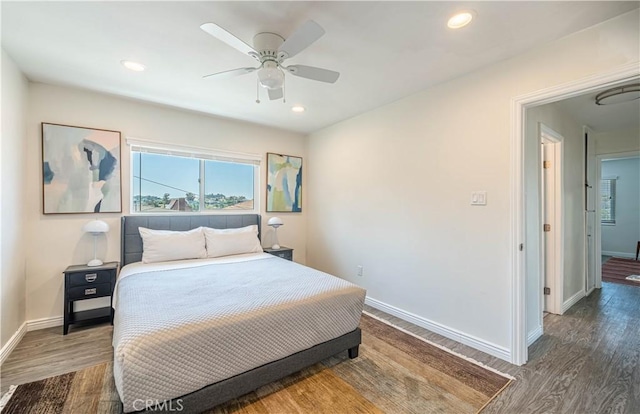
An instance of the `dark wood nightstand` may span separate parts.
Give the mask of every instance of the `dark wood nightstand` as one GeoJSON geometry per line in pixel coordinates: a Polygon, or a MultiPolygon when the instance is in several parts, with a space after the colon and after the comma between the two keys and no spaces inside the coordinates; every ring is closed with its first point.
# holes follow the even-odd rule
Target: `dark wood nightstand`
{"type": "Polygon", "coordinates": [[[113,323],[113,310],[111,306],[83,311],[74,312],[73,307],[73,302],[82,300],[103,297],[112,296],[119,268],[119,262],[109,262],[99,266],[90,267],[85,265],[77,265],[69,266],[64,272],[65,277],[64,290],[64,315],[63,334],[66,335],[71,324],[88,324],[99,323],[108,321],[113,323]]]}
{"type": "Polygon", "coordinates": [[[287,260],[292,261],[293,253],[293,249],[281,245],[280,249],[264,248],[263,247],[264,252],[283,258],[287,260]]]}

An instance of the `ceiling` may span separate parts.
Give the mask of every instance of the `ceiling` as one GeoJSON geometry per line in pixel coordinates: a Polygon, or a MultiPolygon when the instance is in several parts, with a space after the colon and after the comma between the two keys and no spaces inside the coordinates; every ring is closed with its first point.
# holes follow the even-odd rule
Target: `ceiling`
{"type": "Polygon", "coordinates": [[[416,92],[580,30],[638,7],[638,2],[522,2],[157,2],[10,2],[2,1],[2,46],[31,81],[72,86],[308,133],[362,113],[416,92]],[[326,30],[326,35],[286,63],[316,66],[338,71],[342,74],[335,85],[286,76],[286,102],[269,100],[262,89],[262,103],[256,104],[256,73],[223,80],[203,79],[203,75],[241,67],[254,66],[255,61],[202,31],[199,27],[204,22],[215,22],[250,44],[255,33],[269,31],[288,37],[299,25],[312,18],[326,30]],[[456,31],[446,28],[446,19],[456,11],[471,8],[478,13],[471,25],[456,31]],[[123,68],[119,62],[125,59],[146,64],[147,70],[138,74],[123,68]],[[301,114],[290,112],[293,104],[302,104],[308,110],[301,114]]]}
{"type": "MultiPolygon", "coordinates": [[[[606,105],[595,105],[595,96],[611,87],[607,87],[582,95],[560,101],[554,104],[574,118],[579,124],[588,126],[596,132],[606,132],[622,130],[640,129],[640,100],[637,99],[632,101],[606,105]]],[[[623,84],[638,84],[639,80],[623,84]]]]}

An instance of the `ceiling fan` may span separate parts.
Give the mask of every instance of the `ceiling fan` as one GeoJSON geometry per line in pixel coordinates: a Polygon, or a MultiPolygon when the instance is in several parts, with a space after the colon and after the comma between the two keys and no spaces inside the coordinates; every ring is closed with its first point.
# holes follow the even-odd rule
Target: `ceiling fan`
{"type": "Polygon", "coordinates": [[[237,37],[215,23],[206,23],[199,26],[202,30],[241,52],[254,58],[261,64],[257,67],[246,67],[225,71],[204,76],[204,78],[213,78],[222,79],[250,73],[257,71],[259,85],[267,89],[269,97],[273,101],[284,97],[284,73],[287,72],[295,76],[328,83],[335,83],[340,74],[334,71],[305,65],[294,65],[284,66],[283,61],[295,56],[324,35],[325,31],[320,25],[310,19],[301,26],[287,40],[274,33],[259,33],[254,36],[252,47],[237,37]]]}

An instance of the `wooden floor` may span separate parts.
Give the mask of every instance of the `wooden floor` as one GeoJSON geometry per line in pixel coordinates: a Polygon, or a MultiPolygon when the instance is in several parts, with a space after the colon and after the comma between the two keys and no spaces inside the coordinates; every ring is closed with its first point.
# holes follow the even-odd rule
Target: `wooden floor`
{"type": "Polygon", "coordinates": [[[62,326],[28,332],[0,368],[0,393],[6,392],[10,385],[16,385],[70,372],[105,362],[113,359],[113,349],[111,343],[113,327],[108,323],[84,327],[71,327],[68,335],[62,335],[62,326]]]}
{"type": "MultiPolygon", "coordinates": [[[[594,291],[590,296],[581,300],[562,316],[547,314],[544,319],[544,335],[530,347],[528,364],[518,367],[368,307],[368,311],[425,338],[468,356],[515,377],[516,381],[484,409],[483,413],[640,413],[640,287],[603,283],[603,289],[594,291]]],[[[0,391],[5,392],[9,385],[28,382],[94,365],[112,359],[111,336],[112,328],[109,324],[96,327],[72,330],[68,336],[62,336],[61,327],[29,332],[2,366],[0,376],[0,391]]]]}
{"type": "MultiPolygon", "coordinates": [[[[391,316],[386,316],[390,321],[412,332],[477,360],[502,372],[513,375],[516,379],[511,385],[483,410],[482,414],[493,413],[617,413],[640,414],[640,287],[608,283],[603,283],[603,288],[595,291],[577,303],[562,316],[547,314],[544,318],[544,335],[529,348],[529,362],[521,368],[435,334],[391,316]]],[[[383,315],[378,310],[370,310],[374,314],[383,315]]]]}

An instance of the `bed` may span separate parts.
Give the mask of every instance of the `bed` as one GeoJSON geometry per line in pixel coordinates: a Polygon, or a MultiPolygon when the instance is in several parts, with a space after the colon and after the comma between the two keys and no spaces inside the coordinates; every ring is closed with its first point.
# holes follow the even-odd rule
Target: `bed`
{"type": "Polygon", "coordinates": [[[260,224],[260,215],[233,215],[199,216],[126,216],[122,218],[122,268],[114,294],[114,379],[125,413],[147,409],[157,412],[200,412],[247,393],[345,350],[351,359],[357,357],[361,336],[358,325],[366,291],[349,282],[265,253],[252,253],[213,258],[141,264],[143,246],[138,227],[160,230],[185,231],[202,227],[231,229],[260,224]]]}

